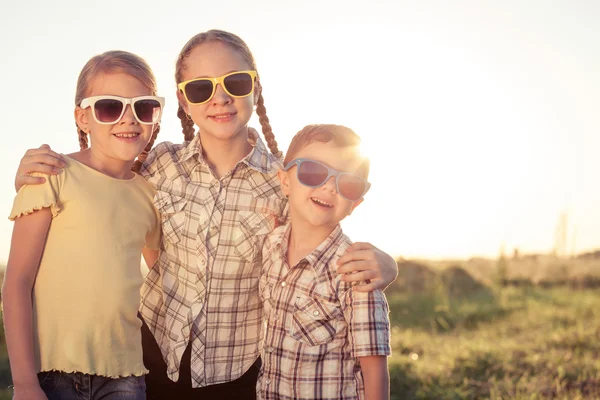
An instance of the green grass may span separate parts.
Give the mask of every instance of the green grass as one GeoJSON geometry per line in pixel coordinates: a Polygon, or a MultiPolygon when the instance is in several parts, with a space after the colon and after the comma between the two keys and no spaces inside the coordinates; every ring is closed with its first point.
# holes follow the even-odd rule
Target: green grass
{"type": "Polygon", "coordinates": [[[533,287],[519,288],[486,289],[460,298],[448,296],[442,289],[417,294],[393,293],[388,295],[391,310],[393,355],[390,360],[391,391],[393,399],[505,399],[600,399],[600,293],[593,290],[575,290],[567,287],[546,289],[533,287]]]}

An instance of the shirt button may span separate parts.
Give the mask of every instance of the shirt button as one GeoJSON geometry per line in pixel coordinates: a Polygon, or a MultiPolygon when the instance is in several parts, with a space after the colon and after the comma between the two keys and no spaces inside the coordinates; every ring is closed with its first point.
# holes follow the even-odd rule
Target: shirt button
{"type": "Polygon", "coordinates": [[[272,346],[268,346],[266,350],[267,350],[268,353],[272,353],[274,350],[274,349],[272,346]]]}
{"type": "Polygon", "coordinates": [[[313,313],[314,316],[318,316],[319,315],[319,311],[315,310],[313,313]]]}
{"type": "Polygon", "coordinates": [[[273,318],[275,321],[279,319],[279,314],[277,313],[275,313],[273,317],[273,318]]]}
{"type": "Polygon", "coordinates": [[[206,260],[205,259],[201,259],[200,264],[203,266],[207,265],[206,264],[206,260]]]}
{"type": "Polygon", "coordinates": [[[210,232],[214,234],[215,233],[217,232],[218,228],[216,225],[214,225],[210,228],[210,232]]]}
{"type": "Polygon", "coordinates": [[[268,378],[267,379],[266,377],[265,382],[268,386],[271,382],[272,381],[268,378]]]}
{"type": "Polygon", "coordinates": [[[286,282],[285,281],[281,283],[281,287],[285,287],[286,286],[286,282]]]}

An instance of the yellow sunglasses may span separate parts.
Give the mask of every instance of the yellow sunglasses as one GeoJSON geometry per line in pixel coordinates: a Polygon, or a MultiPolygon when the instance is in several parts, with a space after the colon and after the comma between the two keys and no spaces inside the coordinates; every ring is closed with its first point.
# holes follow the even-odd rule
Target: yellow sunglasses
{"type": "Polygon", "coordinates": [[[257,71],[238,71],[229,73],[219,77],[205,78],[197,78],[182,82],[178,84],[178,88],[184,95],[186,100],[189,104],[196,105],[203,104],[211,100],[215,93],[217,85],[220,84],[226,93],[232,97],[237,98],[242,98],[251,94],[254,89],[257,71]]]}

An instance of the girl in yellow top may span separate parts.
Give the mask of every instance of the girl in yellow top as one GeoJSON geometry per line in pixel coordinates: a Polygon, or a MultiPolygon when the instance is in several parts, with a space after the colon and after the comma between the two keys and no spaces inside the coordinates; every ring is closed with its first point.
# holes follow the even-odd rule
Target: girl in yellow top
{"type": "Polygon", "coordinates": [[[91,58],[81,71],[77,84],[75,115],[81,151],[65,156],[65,168],[61,174],[50,176],[43,185],[23,185],[16,197],[10,218],[15,221],[9,259],[2,293],[7,344],[14,386],[14,399],[146,399],[140,329],[141,323],[137,316],[140,300],[139,293],[143,278],[139,267],[142,249],[158,249],[160,244],[160,224],[152,202],[155,192],[137,172],[158,133],[164,99],[156,96],[155,78],[147,63],[135,54],[119,51],[112,51],[91,58]],[[92,144],[88,149],[88,136],[92,144]]]}

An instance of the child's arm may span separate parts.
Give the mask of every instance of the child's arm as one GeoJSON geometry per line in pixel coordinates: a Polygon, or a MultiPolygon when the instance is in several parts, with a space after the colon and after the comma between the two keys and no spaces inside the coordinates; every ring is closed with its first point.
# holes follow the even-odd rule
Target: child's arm
{"type": "Polygon", "coordinates": [[[354,286],[354,290],[361,292],[367,292],[379,289],[383,290],[395,280],[398,274],[398,269],[396,261],[390,256],[369,243],[364,243],[356,242],[349,247],[344,255],[338,259],[338,266],[337,273],[343,274],[342,279],[347,282],[357,282],[366,281],[368,283],[354,286]]]}
{"type": "Polygon", "coordinates": [[[360,361],[361,369],[363,376],[365,391],[365,400],[374,400],[389,399],[389,376],[387,360],[387,356],[365,356],[363,357],[358,357],[360,361]]]}
{"type": "Polygon", "coordinates": [[[142,251],[142,254],[144,258],[145,262],[149,269],[151,269],[155,266],[158,259],[159,254],[159,250],[152,249],[148,247],[144,247],[142,251]]]}
{"type": "Polygon", "coordinates": [[[362,292],[354,291],[349,283],[339,280],[337,294],[348,327],[347,332],[347,339],[352,357],[358,357],[365,385],[366,399],[389,399],[389,375],[387,371],[387,356],[391,354],[390,337],[389,306],[381,289],[369,292],[362,292]]]}
{"type": "Polygon", "coordinates": [[[50,208],[43,209],[17,218],[14,225],[10,253],[4,280],[2,294],[5,333],[14,388],[14,399],[47,399],[39,385],[33,352],[32,313],[32,291],[52,217],[50,208]]]}
{"type": "Polygon", "coordinates": [[[32,173],[37,172],[55,176],[65,165],[63,156],[51,150],[47,144],[44,144],[36,149],[29,149],[24,155],[20,162],[15,179],[15,187],[17,191],[25,184],[32,185],[45,183],[46,179],[40,176],[31,176],[32,173]]]}

